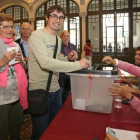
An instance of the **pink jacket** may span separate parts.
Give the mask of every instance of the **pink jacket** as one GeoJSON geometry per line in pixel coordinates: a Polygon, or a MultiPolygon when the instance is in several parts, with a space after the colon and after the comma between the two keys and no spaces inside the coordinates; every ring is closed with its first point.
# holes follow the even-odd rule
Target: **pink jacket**
{"type": "Polygon", "coordinates": [[[123,61],[121,61],[119,59],[118,64],[118,68],[119,68],[127,72],[129,72],[129,73],[134,75],[140,77],[140,67],[134,65],[123,61]]]}
{"type": "Polygon", "coordinates": [[[140,101],[135,95],[131,101],[129,101],[129,103],[132,107],[134,109],[139,113],[140,113],[140,101]]]}
{"type": "MultiPolygon", "coordinates": [[[[140,77],[140,67],[138,67],[132,64],[122,61],[119,60],[118,63],[118,68],[119,68],[130,73],[131,74],[135,75],[139,77],[140,77]]],[[[139,113],[140,113],[140,101],[137,97],[133,96],[135,97],[130,101],[129,102],[129,103],[132,107],[134,109],[139,113]]]]}

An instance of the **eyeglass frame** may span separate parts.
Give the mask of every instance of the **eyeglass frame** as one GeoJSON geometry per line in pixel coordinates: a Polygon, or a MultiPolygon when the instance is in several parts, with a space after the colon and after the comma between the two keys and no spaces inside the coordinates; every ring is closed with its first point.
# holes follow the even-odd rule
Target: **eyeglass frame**
{"type": "Polygon", "coordinates": [[[1,24],[0,28],[6,29],[11,29],[9,28],[14,29],[14,26],[2,26],[1,24]],[[5,27],[6,27],[7,28],[5,28],[5,27]]]}
{"type": "Polygon", "coordinates": [[[56,14],[53,14],[48,16],[51,16],[51,20],[53,17],[52,18],[53,15],[57,17],[58,18],[54,19],[52,20],[57,20],[59,17],[59,19],[60,22],[64,22],[65,18],[65,16],[62,16],[58,17],[56,14]],[[60,17],[63,17],[64,18],[63,21],[61,21],[60,17]]]}

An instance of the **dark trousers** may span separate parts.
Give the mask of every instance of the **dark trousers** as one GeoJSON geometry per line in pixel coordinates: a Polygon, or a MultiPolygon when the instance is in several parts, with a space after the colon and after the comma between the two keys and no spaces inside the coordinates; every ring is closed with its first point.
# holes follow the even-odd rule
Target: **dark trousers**
{"type": "Polygon", "coordinates": [[[64,75],[64,76],[59,78],[59,80],[60,92],[62,99],[62,103],[63,105],[66,100],[67,100],[69,93],[71,90],[70,76],[68,75],[64,75]]]}
{"type": "Polygon", "coordinates": [[[61,95],[60,94],[59,89],[58,91],[49,93],[47,98],[49,110],[48,113],[42,116],[32,116],[33,130],[31,140],[39,140],[39,139],[48,126],[49,124],[53,119],[59,111],[62,105],[61,95]]]}
{"type": "Polygon", "coordinates": [[[20,140],[20,132],[22,124],[23,112],[22,108],[19,101],[16,101],[16,102],[4,105],[0,105],[0,140],[6,140],[8,139],[8,135],[10,136],[10,140],[20,140]]]}

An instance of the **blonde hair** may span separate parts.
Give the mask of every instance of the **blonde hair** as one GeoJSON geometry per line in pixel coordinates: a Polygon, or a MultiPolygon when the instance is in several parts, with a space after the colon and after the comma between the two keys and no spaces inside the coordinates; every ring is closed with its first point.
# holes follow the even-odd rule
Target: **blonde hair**
{"type": "Polygon", "coordinates": [[[63,30],[60,35],[61,40],[62,38],[67,31],[69,34],[69,31],[63,30]]]}

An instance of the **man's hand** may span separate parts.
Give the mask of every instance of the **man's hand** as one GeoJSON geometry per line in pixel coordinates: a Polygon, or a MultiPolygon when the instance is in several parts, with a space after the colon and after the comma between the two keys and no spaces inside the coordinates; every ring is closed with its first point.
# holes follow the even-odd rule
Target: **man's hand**
{"type": "Polygon", "coordinates": [[[28,61],[28,57],[25,57],[24,60],[27,64],[28,61]]]}
{"type": "Polygon", "coordinates": [[[68,60],[75,61],[78,57],[77,52],[73,50],[73,51],[70,52],[68,56],[68,60]]]}
{"type": "Polygon", "coordinates": [[[116,61],[109,56],[105,56],[102,60],[102,62],[104,62],[108,64],[115,65],[116,65],[116,61]]]}
{"type": "Polygon", "coordinates": [[[105,140],[119,140],[108,133],[106,133],[106,135],[105,140]]]}
{"type": "Polygon", "coordinates": [[[64,54],[61,53],[60,55],[61,57],[65,57],[64,54]]]}
{"type": "Polygon", "coordinates": [[[81,69],[85,69],[89,67],[90,67],[90,62],[86,59],[84,58],[79,61],[81,66],[81,69]]]}

